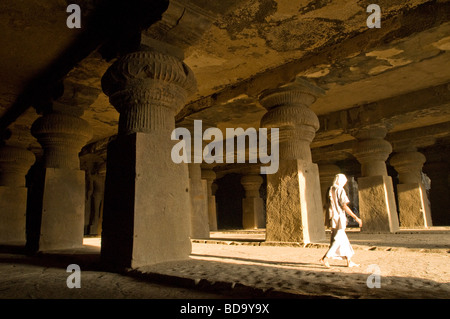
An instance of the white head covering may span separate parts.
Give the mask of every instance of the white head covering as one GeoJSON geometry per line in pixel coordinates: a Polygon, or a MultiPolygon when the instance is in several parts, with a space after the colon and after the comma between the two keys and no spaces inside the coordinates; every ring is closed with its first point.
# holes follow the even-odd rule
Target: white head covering
{"type": "Polygon", "coordinates": [[[345,175],[343,174],[337,174],[333,182],[333,186],[340,188],[343,188],[347,182],[347,179],[345,175]]]}

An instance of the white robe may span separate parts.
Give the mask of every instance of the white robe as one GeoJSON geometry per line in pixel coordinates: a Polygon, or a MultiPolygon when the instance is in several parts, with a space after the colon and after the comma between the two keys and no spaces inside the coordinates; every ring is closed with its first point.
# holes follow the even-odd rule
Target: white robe
{"type": "Polygon", "coordinates": [[[345,229],[332,229],[332,243],[329,249],[326,254],[326,257],[330,258],[339,259],[343,259],[343,257],[350,259],[355,254],[346,234],[345,229]]]}
{"type": "Polygon", "coordinates": [[[347,257],[349,260],[354,254],[354,252],[345,231],[347,220],[344,209],[342,208],[344,204],[348,204],[349,202],[348,198],[343,188],[332,187],[328,195],[330,198],[330,203],[331,203],[329,212],[331,219],[331,224],[332,228],[331,237],[330,247],[326,254],[328,258],[342,259],[342,257],[347,257]]]}

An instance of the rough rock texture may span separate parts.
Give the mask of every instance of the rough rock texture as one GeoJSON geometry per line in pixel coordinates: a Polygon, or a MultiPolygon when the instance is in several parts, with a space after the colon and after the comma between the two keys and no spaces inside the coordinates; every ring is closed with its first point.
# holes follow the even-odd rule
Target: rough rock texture
{"type": "Polygon", "coordinates": [[[410,183],[406,184],[398,184],[397,187],[399,215],[400,226],[410,228],[424,228],[432,226],[431,213],[426,193],[425,187],[419,183],[410,183]]]}
{"type": "MultiPolygon", "coordinates": [[[[340,110],[347,110],[367,103],[373,107],[377,101],[448,82],[449,72],[442,68],[449,60],[448,32],[449,28],[449,1],[385,1],[377,3],[382,7],[382,29],[368,29],[366,23],[368,1],[351,2],[342,0],[321,1],[257,0],[219,2],[178,0],[170,2],[160,21],[144,33],[146,37],[157,36],[161,39],[185,46],[185,63],[194,70],[200,89],[176,118],[180,121],[188,114],[208,119],[219,127],[229,126],[232,118],[235,124],[257,127],[264,110],[254,102],[261,91],[287,83],[299,74],[327,90],[327,94],[316,102],[311,109],[319,116],[340,110]],[[203,34],[199,32],[212,23],[212,27],[203,34]],[[245,107],[245,117],[241,114],[245,107]]],[[[65,28],[66,4],[56,0],[45,4],[35,0],[25,3],[5,4],[2,11],[1,57],[0,67],[4,76],[0,91],[0,115],[12,106],[28,80],[50,65],[65,48],[69,48],[82,30],[65,28]]],[[[113,135],[116,131],[118,116],[104,94],[100,93],[100,79],[112,61],[103,59],[97,50],[88,55],[69,72],[66,81],[84,98],[75,100],[84,103],[91,98],[84,117],[94,129],[94,141],[113,135]]],[[[14,131],[14,142],[39,149],[29,132],[30,125],[37,117],[36,111],[29,109],[10,126],[14,131]]],[[[441,111],[429,113],[425,116],[396,122],[396,130],[441,123],[450,119],[437,116],[441,111]]],[[[324,143],[342,142],[349,139],[344,126],[371,119],[358,115],[354,109],[335,137],[330,135],[324,143]]],[[[91,14],[97,3],[87,0],[83,4],[83,19],[91,14]]],[[[407,99],[390,110],[397,113],[409,103],[407,99]]]]}
{"type": "Polygon", "coordinates": [[[294,242],[303,242],[308,243],[322,240],[325,235],[325,231],[323,223],[323,213],[321,199],[319,178],[317,165],[313,163],[309,163],[299,160],[281,160],[278,172],[267,176],[267,202],[266,206],[267,216],[267,223],[266,228],[267,234],[266,241],[294,242]]]}
{"type": "Polygon", "coordinates": [[[399,225],[391,177],[387,176],[370,176],[358,178],[359,196],[359,205],[361,217],[363,224],[362,231],[375,232],[397,232],[399,225]]]}

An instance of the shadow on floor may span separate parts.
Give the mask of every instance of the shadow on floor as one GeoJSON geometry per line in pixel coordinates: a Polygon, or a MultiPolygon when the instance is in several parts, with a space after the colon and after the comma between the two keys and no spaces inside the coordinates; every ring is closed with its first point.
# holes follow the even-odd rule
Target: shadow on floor
{"type": "Polygon", "coordinates": [[[77,264],[85,270],[91,270],[95,271],[102,270],[99,249],[95,248],[85,247],[78,249],[63,251],[57,251],[42,253],[34,253],[29,251],[23,246],[16,246],[0,245],[0,263],[5,263],[16,264],[14,263],[46,267],[62,268],[66,269],[69,264],[77,264]]]}
{"type": "MultiPolygon", "coordinates": [[[[137,280],[193,289],[198,289],[231,296],[235,298],[384,298],[450,298],[450,284],[437,282],[432,280],[411,277],[385,276],[381,277],[381,288],[370,289],[367,285],[368,274],[359,269],[354,272],[329,271],[315,270],[322,267],[317,264],[297,262],[273,261],[249,258],[196,254],[192,254],[193,258],[183,261],[163,263],[138,269],[119,272],[137,280]],[[253,263],[253,265],[195,259],[198,258],[216,258],[253,263]]],[[[109,272],[101,264],[99,247],[83,247],[83,249],[58,252],[31,254],[26,254],[24,247],[12,246],[0,246],[0,264],[23,264],[44,267],[52,267],[66,269],[69,264],[77,264],[84,270],[109,272]]]]}
{"type": "Polygon", "coordinates": [[[191,256],[198,257],[212,258],[216,258],[241,261],[247,262],[256,263],[263,265],[269,265],[292,266],[299,267],[318,268],[323,269],[323,266],[316,264],[310,263],[294,262],[274,261],[257,259],[253,259],[238,257],[234,257],[215,255],[205,255],[192,253],[191,256]]]}
{"type": "Polygon", "coordinates": [[[249,289],[249,297],[268,297],[271,292],[278,293],[297,298],[346,298],[399,299],[448,298],[450,294],[450,285],[420,278],[391,276],[381,276],[381,288],[369,288],[367,284],[369,274],[360,272],[320,271],[285,268],[262,264],[250,265],[236,264],[214,261],[191,259],[190,261],[165,263],[157,265],[144,267],[132,271],[131,274],[144,280],[160,280],[183,281],[184,285],[188,285],[210,291],[225,291],[229,293],[237,286],[244,290],[249,289]]]}

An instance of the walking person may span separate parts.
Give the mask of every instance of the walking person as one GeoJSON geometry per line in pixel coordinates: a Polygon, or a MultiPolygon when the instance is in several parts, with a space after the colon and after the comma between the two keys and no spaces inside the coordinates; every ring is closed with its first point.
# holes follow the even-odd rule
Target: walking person
{"type": "Polygon", "coordinates": [[[327,201],[329,201],[327,216],[330,220],[331,224],[331,236],[330,247],[324,256],[320,259],[320,263],[329,269],[330,267],[327,258],[344,259],[347,261],[347,267],[358,267],[359,265],[350,260],[355,253],[354,252],[345,231],[347,223],[346,213],[355,219],[361,228],[362,226],[362,220],[356,216],[348,206],[349,202],[350,202],[343,187],[344,187],[347,182],[347,177],[343,174],[337,174],[327,194],[327,201]]]}

